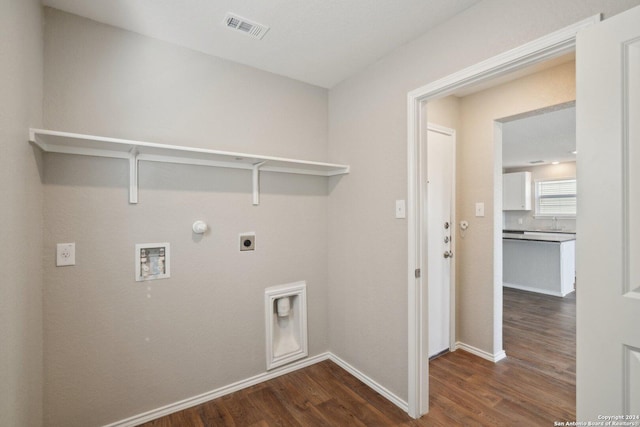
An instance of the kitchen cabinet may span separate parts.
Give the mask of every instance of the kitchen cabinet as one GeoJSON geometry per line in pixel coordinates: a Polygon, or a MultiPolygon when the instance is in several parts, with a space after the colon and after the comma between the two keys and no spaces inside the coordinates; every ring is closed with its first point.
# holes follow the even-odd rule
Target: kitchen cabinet
{"type": "Polygon", "coordinates": [[[531,172],[517,172],[515,173],[507,173],[503,174],[503,211],[524,210],[531,210],[531,172]]]}
{"type": "Polygon", "coordinates": [[[503,286],[533,292],[563,297],[575,290],[575,254],[576,238],[573,234],[530,233],[521,234],[503,233],[503,286]]]}

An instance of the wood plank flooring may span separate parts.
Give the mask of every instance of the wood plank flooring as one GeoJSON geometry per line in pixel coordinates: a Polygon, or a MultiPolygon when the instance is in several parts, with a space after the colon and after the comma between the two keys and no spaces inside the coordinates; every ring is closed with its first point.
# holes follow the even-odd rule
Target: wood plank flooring
{"type": "Polygon", "coordinates": [[[504,345],[508,358],[495,364],[460,350],[437,358],[430,362],[430,413],[418,420],[413,420],[405,413],[332,362],[326,361],[186,410],[146,423],[145,427],[191,426],[198,427],[221,426],[408,426],[483,426],[552,426],[554,421],[575,421],[575,296],[559,298],[504,288],[504,345]]]}

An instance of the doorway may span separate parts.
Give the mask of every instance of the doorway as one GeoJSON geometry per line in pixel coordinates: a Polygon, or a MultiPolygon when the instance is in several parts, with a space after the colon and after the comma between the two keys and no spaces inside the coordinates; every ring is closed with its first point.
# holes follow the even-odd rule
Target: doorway
{"type": "Polygon", "coordinates": [[[502,210],[494,213],[502,219],[503,285],[503,346],[511,361],[524,368],[527,375],[553,378],[558,390],[564,389],[563,395],[570,397],[565,407],[575,412],[576,386],[576,243],[577,187],[576,110],[575,101],[564,103],[499,119],[496,144],[502,147],[502,155],[494,161],[502,168],[502,210]]]}
{"type": "Polygon", "coordinates": [[[503,287],[563,298],[575,291],[577,196],[577,182],[576,113],[575,100],[567,103],[552,106],[501,119],[500,141],[496,141],[502,148],[502,156],[494,160],[502,165],[503,202],[502,211],[495,214],[502,216],[503,244],[503,287]]]}
{"type": "MultiPolygon", "coordinates": [[[[503,78],[512,72],[521,71],[525,68],[574,51],[576,34],[579,30],[593,25],[601,19],[595,16],[530,43],[432,83],[409,93],[408,136],[408,175],[409,185],[408,200],[409,214],[408,218],[409,264],[410,277],[408,281],[409,304],[408,308],[409,326],[409,397],[408,402],[409,414],[416,418],[428,411],[428,331],[425,320],[428,303],[425,281],[420,277],[419,271],[424,267],[422,258],[423,250],[421,239],[423,229],[420,204],[421,190],[419,178],[420,140],[421,119],[423,115],[423,103],[448,95],[461,88],[477,84],[483,84],[494,78],[503,78]]],[[[488,279],[484,277],[474,282],[480,286],[490,289],[491,298],[484,302],[487,311],[493,315],[490,321],[488,344],[480,344],[490,349],[483,356],[495,360],[504,356],[502,349],[502,273],[501,222],[494,224],[494,211],[501,208],[501,186],[496,188],[492,185],[482,189],[490,192],[486,206],[483,201],[463,197],[470,219],[486,216],[483,210],[488,209],[487,218],[476,229],[470,221],[470,229],[466,232],[469,237],[478,230],[490,235],[488,244],[479,245],[488,255],[493,265],[483,267],[482,273],[491,275],[488,279]]],[[[493,149],[463,154],[471,163],[467,166],[472,168],[476,153],[483,158],[494,156],[493,149]]],[[[492,171],[494,181],[501,177],[501,170],[492,171]]],[[[479,328],[487,327],[485,323],[479,322],[472,327],[479,328]]],[[[458,161],[458,169],[467,167],[458,161]]],[[[464,211],[455,221],[467,215],[464,211]]],[[[477,313],[486,309],[475,307],[477,313]]]]}

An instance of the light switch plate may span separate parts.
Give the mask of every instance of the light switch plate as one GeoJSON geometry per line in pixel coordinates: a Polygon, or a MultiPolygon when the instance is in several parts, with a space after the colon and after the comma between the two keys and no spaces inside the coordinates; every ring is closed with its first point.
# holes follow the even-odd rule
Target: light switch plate
{"type": "Polygon", "coordinates": [[[406,207],[405,200],[396,200],[395,211],[395,218],[400,219],[406,218],[406,207]]]}
{"type": "Polygon", "coordinates": [[[75,243],[58,243],[56,249],[56,266],[68,266],[75,265],[75,243]]]}
{"type": "Polygon", "coordinates": [[[485,206],[483,202],[477,202],[475,205],[475,216],[478,217],[484,217],[485,215],[485,206]]]}

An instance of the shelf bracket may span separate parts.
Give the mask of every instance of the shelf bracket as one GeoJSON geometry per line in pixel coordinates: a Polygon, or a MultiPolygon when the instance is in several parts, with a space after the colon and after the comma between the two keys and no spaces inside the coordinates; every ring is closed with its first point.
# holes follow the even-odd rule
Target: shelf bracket
{"type": "Polygon", "coordinates": [[[259,205],[260,200],[260,190],[259,169],[267,162],[265,161],[253,164],[252,171],[253,196],[253,205],[255,206],[259,205]]]}
{"type": "Polygon", "coordinates": [[[139,158],[138,160],[139,152],[135,147],[130,150],[129,155],[129,169],[130,173],[129,188],[129,204],[138,204],[138,170],[139,158]]]}

